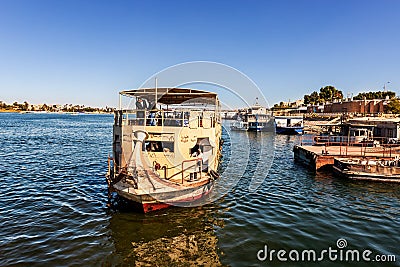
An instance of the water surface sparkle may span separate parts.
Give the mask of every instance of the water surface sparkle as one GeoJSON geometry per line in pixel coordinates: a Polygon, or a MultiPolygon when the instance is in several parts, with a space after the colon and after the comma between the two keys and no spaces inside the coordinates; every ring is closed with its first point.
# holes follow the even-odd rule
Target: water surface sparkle
{"type": "MultiPolygon", "coordinates": [[[[195,208],[173,208],[148,214],[140,214],[122,205],[113,210],[106,209],[107,187],[104,176],[107,166],[107,157],[111,150],[113,117],[108,115],[26,114],[5,114],[0,114],[0,183],[0,266],[17,264],[52,265],[62,266],[81,265],[134,265],[140,263],[154,263],[154,254],[161,253],[158,264],[171,265],[176,257],[182,262],[200,264],[206,262],[233,266],[284,265],[276,259],[272,262],[260,262],[257,258],[257,252],[267,244],[270,249],[313,249],[320,250],[335,246],[338,238],[346,238],[349,249],[369,249],[378,254],[395,254],[399,263],[400,223],[400,186],[395,184],[352,182],[337,178],[328,172],[313,173],[293,162],[292,148],[296,137],[276,136],[274,146],[275,156],[272,165],[261,186],[254,192],[248,189],[254,165],[247,166],[246,172],[235,187],[225,196],[212,204],[195,208]],[[188,249],[182,254],[178,254],[183,243],[188,249]],[[171,253],[171,246],[176,248],[171,253]]],[[[258,152],[260,145],[272,146],[262,142],[266,134],[230,133],[233,140],[250,141],[251,149],[249,155],[253,161],[266,161],[258,152]]],[[[229,163],[230,147],[229,135],[225,132],[223,167],[229,163]]],[[[342,266],[355,264],[350,262],[340,262],[342,266]]]]}

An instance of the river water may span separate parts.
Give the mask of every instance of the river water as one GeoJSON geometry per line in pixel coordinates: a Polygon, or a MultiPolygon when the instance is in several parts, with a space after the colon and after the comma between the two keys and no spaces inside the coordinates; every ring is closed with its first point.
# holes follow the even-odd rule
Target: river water
{"type": "MultiPolygon", "coordinates": [[[[201,207],[167,209],[148,214],[140,214],[121,201],[111,209],[107,208],[107,187],[104,175],[107,167],[107,157],[111,150],[113,117],[108,115],[26,114],[12,114],[2,113],[0,117],[0,266],[18,265],[53,266],[116,266],[155,265],[162,266],[217,265],[240,266],[310,265],[307,261],[297,261],[287,256],[292,251],[316,250],[318,259],[322,250],[335,249],[344,253],[348,250],[371,251],[369,257],[395,255],[397,262],[372,262],[367,266],[400,265],[400,185],[349,181],[337,178],[328,172],[313,172],[294,162],[292,149],[297,137],[224,131],[224,140],[222,168],[225,172],[216,189],[224,192],[224,196],[211,203],[201,207]],[[276,253],[269,257],[271,250],[286,250],[286,262],[277,258],[276,253]]],[[[331,260],[325,253],[322,265],[343,266],[365,265],[365,261],[358,262],[342,259],[331,260]]]]}

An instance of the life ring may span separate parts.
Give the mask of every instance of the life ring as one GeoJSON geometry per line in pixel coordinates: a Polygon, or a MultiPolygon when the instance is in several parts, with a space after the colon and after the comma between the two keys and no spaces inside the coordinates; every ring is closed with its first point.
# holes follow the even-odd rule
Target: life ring
{"type": "Polygon", "coordinates": [[[212,170],[210,170],[209,173],[214,179],[219,179],[220,177],[220,176],[216,171],[212,170]]]}

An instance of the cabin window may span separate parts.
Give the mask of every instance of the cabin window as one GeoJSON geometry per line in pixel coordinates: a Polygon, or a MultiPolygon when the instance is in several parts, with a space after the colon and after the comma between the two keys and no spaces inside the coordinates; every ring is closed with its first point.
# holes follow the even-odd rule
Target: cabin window
{"type": "Polygon", "coordinates": [[[174,152],[174,142],[164,141],[162,143],[163,148],[163,152],[174,152]]]}
{"type": "Polygon", "coordinates": [[[143,149],[144,150],[145,150],[148,152],[174,152],[174,142],[166,141],[146,141],[148,142],[144,142],[143,149]]]}
{"type": "Polygon", "coordinates": [[[381,128],[375,128],[375,135],[377,136],[381,136],[382,134],[381,128]]]}
{"type": "Polygon", "coordinates": [[[393,129],[388,129],[388,136],[389,138],[393,138],[394,137],[393,134],[393,129]]]}

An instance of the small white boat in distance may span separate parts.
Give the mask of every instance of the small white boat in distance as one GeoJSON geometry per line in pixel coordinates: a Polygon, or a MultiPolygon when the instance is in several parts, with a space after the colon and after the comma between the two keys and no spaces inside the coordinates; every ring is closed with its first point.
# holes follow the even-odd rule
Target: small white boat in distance
{"type": "Polygon", "coordinates": [[[230,125],[231,130],[236,131],[251,131],[255,132],[268,131],[274,132],[274,123],[273,118],[266,108],[261,106],[258,102],[258,97],[255,104],[249,108],[246,108],[238,111],[237,116],[237,120],[230,125]]]}
{"type": "Polygon", "coordinates": [[[302,116],[275,116],[275,120],[276,132],[278,134],[289,134],[287,135],[303,134],[304,125],[303,118],[302,116]]]}
{"type": "Polygon", "coordinates": [[[178,88],[147,88],[120,92],[120,97],[124,96],[132,98],[135,108],[127,110],[120,109],[115,111],[113,132],[113,158],[109,158],[109,166],[107,176],[107,180],[110,189],[125,198],[138,203],[143,211],[147,212],[165,208],[171,205],[185,206],[208,195],[213,188],[215,179],[219,177],[217,172],[220,156],[221,132],[220,102],[216,93],[199,90],[178,88]]]}

